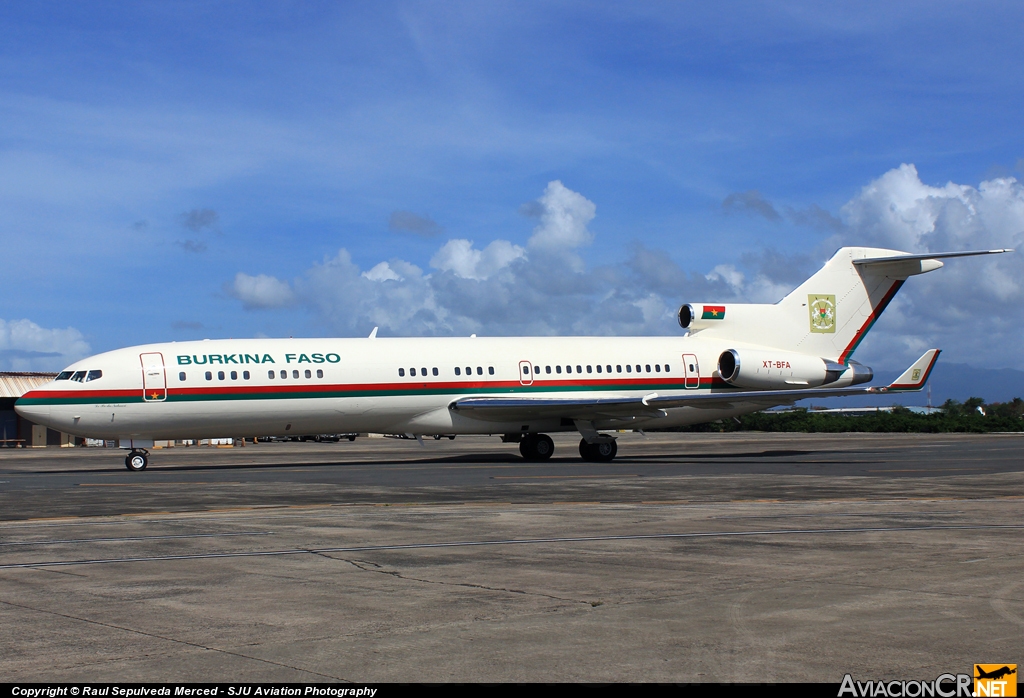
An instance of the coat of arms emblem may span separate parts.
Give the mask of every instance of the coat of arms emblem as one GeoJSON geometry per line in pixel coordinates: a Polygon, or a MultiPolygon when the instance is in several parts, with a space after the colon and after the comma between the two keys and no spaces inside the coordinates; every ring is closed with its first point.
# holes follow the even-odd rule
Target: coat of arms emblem
{"type": "Polygon", "coordinates": [[[815,294],[808,294],[808,304],[810,316],[810,332],[815,333],[834,333],[836,328],[836,306],[835,295],[815,294]]]}

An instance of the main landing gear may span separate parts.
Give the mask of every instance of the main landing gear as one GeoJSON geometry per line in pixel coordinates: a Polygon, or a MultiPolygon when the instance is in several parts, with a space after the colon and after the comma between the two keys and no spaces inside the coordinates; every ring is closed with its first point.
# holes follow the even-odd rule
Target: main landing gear
{"type": "Polygon", "coordinates": [[[520,451],[524,459],[528,461],[542,461],[550,459],[554,449],[554,445],[552,439],[545,434],[526,434],[520,442],[520,451]]]}
{"type": "Polygon", "coordinates": [[[125,459],[126,468],[131,471],[140,471],[145,470],[148,464],[148,459],[149,455],[147,451],[143,449],[132,449],[125,459]]]}
{"type": "MultiPolygon", "coordinates": [[[[544,461],[550,459],[553,453],[554,447],[552,439],[546,434],[524,434],[519,442],[521,455],[528,461],[544,461]]],[[[580,440],[579,452],[583,460],[590,462],[611,462],[617,454],[617,445],[615,440],[603,435],[600,440],[589,444],[586,438],[580,440]]]]}
{"type": "Polygon", "coordinates": [[[583,460],[590,462],[611,462],[615,457],[617,453],[617,445],[614,440],[600,441],[592,444],[587,442],[586,439],[581,439],[579,446],[579,451],[583,460]]]}

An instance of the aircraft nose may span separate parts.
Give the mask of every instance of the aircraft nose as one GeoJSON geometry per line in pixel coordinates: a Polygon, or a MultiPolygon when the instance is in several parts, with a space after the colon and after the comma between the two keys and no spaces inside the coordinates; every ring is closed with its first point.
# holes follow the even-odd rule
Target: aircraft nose
{"type": "Polygon", "coordinates": [[[27,403],[23,399],[19,399],[15,404],[14,408],[17,414],[26,419],[37,424],[47,425],[50,419],[50,405],[43,405],[27,403]]]}

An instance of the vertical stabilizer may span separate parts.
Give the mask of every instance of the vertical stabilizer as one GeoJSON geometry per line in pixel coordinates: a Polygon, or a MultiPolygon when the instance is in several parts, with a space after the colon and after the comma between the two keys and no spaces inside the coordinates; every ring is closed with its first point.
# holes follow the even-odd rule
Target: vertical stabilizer
{"type": "Polygon", "coordinates": [[[777,347],[845,364],[872,326],[909,276],[941,268],[941,262],[887,249],[855,247],[844,247],[837,251],[820,270],[776,304],[755,304],[685,305],[680,312],[680,323],[704,337],[718,337],[746,343],[777,347]],[[685,317],[690,324],[682,324],[685,317]]]}

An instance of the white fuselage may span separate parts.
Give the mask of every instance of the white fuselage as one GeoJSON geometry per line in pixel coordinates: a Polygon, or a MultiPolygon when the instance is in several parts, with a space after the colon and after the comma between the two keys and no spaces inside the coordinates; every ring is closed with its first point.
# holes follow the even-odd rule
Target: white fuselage
{"type": "MultiPolygon", "coordinates": [[[[361,432],[428,434],[495,434],[575,430],[572,420],[526,417],[505,423],[471,418],[448,408],[454,400],[471,396],[608,397],[684,394],[729,389],[714,370],[721,351],[744,344],[733,341],[684,337],[376,338],[211,340],[144,345],[108,352],[79,361],[64,372],[86,376],[100,372],[98,379],[59,379],[26,394],[17,404],[18,412],[33,421],[73,435],[109,439],[172,439],[361,432]]],[[[762,404],[747,408],[705,409],[686,407],[665,410],[658,416],[645,415],[594,422],[596,429],[668,427],[708,421],[764,408],[762,404]]]]}

